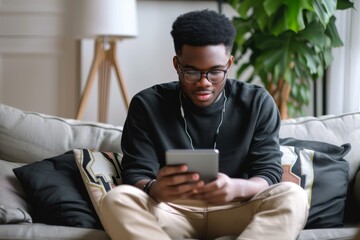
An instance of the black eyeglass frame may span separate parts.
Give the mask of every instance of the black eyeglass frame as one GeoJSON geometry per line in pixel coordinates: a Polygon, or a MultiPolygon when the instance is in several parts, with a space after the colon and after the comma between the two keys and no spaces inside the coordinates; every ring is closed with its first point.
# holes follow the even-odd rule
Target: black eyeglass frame
{"type": "Polygon", "coordinates": [[[181,73],[184,80],[185,81],[188,83],[195,84],[200,81],[204,73],[206,78],[210,83],[215,84],[220,83],[224,81],[226,77],[226,75],[230,66],[229,67],[230,58],[228,61],[225,66],[227,65],[227,68],[225,69],[214,69],[206,71],[192,70],[183,70],[182,67],[183,66],[180,62],[178,58],[176,56],[177,61],[180,71],[177,72],[180,73],[181,73]],[[208,74],[211,72],[218,72],[220,71],[224,73],[222,80],[218,81],[213,81],[209,79],[208,74]],[[191,81],[187,80],[185,76],[186,72],[191,72],[199,74],[199,79],[196,81],[191,81]]]}

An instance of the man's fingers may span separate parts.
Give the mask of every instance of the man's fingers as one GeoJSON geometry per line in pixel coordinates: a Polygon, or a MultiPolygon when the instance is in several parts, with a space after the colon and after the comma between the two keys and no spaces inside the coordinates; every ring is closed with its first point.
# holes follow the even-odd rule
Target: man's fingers
{"type": "Polygon", "coordinates": [[[171,166],[166,166],[160,169],[159,171],[159,175],[163,176],[167,176],[176,174],[185,173],[187,170],[188,169],[186,165],[175,165],[171,166]]]}

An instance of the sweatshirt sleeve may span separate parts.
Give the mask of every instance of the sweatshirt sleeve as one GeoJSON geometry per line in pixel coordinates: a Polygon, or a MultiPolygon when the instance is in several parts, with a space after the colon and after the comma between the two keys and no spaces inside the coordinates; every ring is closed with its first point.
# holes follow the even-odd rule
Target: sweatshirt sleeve
{"type": "Polygon", "coordinates": [[[264,92],[259,100],[255,109],[256,121],[255,129],[248,154],[249,166],[249,177],[259,176],[263,178],[271,185],[280,182],[282,178],[282,173],[281,160],[282,152],[280,151],[279,140],[279,130],[281,121],[278,109],[272,97],[264,89],[264,92]]]}
{"type": "Polygon", "coordinates": [[[125,122],[121,143],[123,153],[122,166],[123,167],[122,174],[123,183],[134,185],[140,180],[145,179],[151,179],[156,178],[156,175],[159,169],[158,155],[156,152],[154,145],[150,136],[151,132],[151,127],[150,122],[151,114],[144,103],[147,99],[142,96],[136,95],[132,100],[129,109],[127,118],[125,122]]]}

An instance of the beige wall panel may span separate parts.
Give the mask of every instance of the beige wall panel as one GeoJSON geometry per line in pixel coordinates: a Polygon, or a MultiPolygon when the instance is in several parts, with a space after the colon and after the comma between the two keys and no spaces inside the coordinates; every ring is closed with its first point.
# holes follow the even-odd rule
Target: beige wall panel
{"type": "Polygon", "coordinates": [[[40,12],[51,13],[56,13],[63,12],[65,11],[65,7],[64,2],[67,0],[1,0],[0,3],[0,12],[14,12],[18,13],[35,12],[42,13],[40,12]]]}
{"type": "Polygon", "coordinates": [[[76,41],[66,36],[66,17],[65,12],[67,0],[0,0],[0,102],[29,111],[38,111],[43,113],[57,115],[72,118],[75,116],[79,95],[77,75],[77,56],[76,41]]]}
{"type": "Polygon", "coordinates": [[[15,55],[2,55],[2,69],[4,70],[2,74],[2,103],[18,106],[22,106],[23,109],[30,109],[34,111],[46,112],[50,114],[58,114],[57,97],[57,83],[59,80],[56,75],[58,67],[58,59],[53,56],[22,55],[19,54],[15,55]]]}

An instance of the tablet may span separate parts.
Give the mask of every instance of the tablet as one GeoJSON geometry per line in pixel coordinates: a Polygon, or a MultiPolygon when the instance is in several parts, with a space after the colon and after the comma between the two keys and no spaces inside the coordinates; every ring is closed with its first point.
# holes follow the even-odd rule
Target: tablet
{"type": "Polygon", "coordinates": [[[218,163],[219,151],[215,149],[201,149],[197,150],[179,149],[174,150],[170,150],[166,151],[165,155],[166,159],[166,165],[177,165],[186,164],[188,168],[188,172],[194,172],[199,173],[200,179],[206,183],[213,181],[217,178],[218,168],[218,163]]]}

